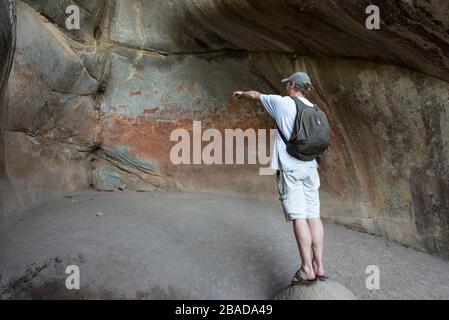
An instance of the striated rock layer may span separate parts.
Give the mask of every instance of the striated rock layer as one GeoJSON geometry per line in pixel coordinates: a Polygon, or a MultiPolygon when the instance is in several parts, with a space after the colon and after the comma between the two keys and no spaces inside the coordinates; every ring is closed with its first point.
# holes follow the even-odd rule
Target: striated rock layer
{"type": "Polygon", "coordinates": [[[379,4],[382,20],[380,30],[367,30],[365,9],[371,1],[224,1],[114,1],[110,0],[80,1],[81,30],[65,29],[65,7],[73,2],[66,0],[17,0],[17,45],[8,88],[9,102],[2,106],[4,151],[1,163],[3,176],[14,192],[4,197],[3,226],[11,223],[20,211],[57,196],[69,195],[90,187],[109,191],[126,189],[148,191],[159,188],[218,192],[277,200],[274,176],[259,176],[260,164],[208,165],[204,164],[176,165],[170,160],[170,152],[176,143],[169,138],[174,129],[184,128],[193,135],[192,121],[201,121],[202,129],[217,128],[224,136],[225,129],[272,129],[276,126],[259,105],[237,102],[231,99],[232,90],[254,89],[267,93],[283,93],[280,79],[297,70],[308,71],[315,87],[311,97],[327,114],[332,126],[332,147],[324,156],[320,167],[322,215],[330,220],[361,230],[380,235],[447,258],[449,246],[449,76],[449,3],[445,1],[383,1],[379,4]]]}

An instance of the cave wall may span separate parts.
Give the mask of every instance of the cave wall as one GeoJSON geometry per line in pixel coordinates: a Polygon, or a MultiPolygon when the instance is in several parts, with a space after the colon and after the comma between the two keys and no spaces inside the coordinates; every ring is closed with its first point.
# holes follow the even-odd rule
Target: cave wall
{"type": "Polygon", "coordinates": [[[3,128],[5,106],[8,102],[8,98],[5,94],[9,74],[13,59],[15,39],[15,9],[12,1],[2,0],[0,2],[0,200],[0,233],[2,233],[5,227],[7,218],[6,216],[9,211],[6,199],[13,201],[13,196],[6,171],[3,128]]]}
{"type": "Polygon", "coordinates": [[[88,172],[89,164],[86,156],[95,146],[95,124],[96,114],[93,94],[98,90],[99,81],[90,75],[79,56],[73,51],[64,35],[45,18],[22,2],[17,1],[17,38],[15,55],[8,86],[9,101],[4,116],[5,158],[9,181],[14,191],[14,201],[8,201],[8,212],[19,212],[39,204],[54,197],[69,195],[79,190],[88,188],[88,172]]]}
{"type": "Polygon", "coordinates": [[[173,165],[170,160],[170,132],[182,127],[192,133],[192,121],[202,121],[203,130],[211,128],[271,129],[275,125],[260,106],[231,99],[232,90],[253,89],[268,93],[284,93],[280,79],[301,68],[310,74],[315,87],[311,97],[327,114],[332,126],[332,145],[320,165],[322,209],[323,217],[354,228],[380,235],[447,258],[449,250],[448,97],[449,5],[446,1],[384,1],[380,3],[382,22],[381,30],[367,30],[364,25],[367,1],[270,1],[212,1],[76,1],[81,10],[81,30],[66,30],[64,11],[70,0],[37,1],[19,1],[17,5],[17,47],[8,87],[9,101],[4,111],[3,129],[6,170],[15,195],[7,200],[9,216],[55,197],[69,195],[90,187],[99,190],[132,190],[151,191],[159,188],[189,191],[206,191],[277,200],[273,176],[259,176],[260,165],[173,165]]]}

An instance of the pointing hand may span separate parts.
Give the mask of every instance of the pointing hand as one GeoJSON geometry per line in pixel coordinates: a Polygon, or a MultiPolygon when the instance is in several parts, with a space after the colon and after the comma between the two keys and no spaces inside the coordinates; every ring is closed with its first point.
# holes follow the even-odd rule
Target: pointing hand
{"type": "Polygon", "coordinates": [[[233,97],[237,99],[243,98],[242,97],[243,91],[236,91],[233,93],[233,97]]]}

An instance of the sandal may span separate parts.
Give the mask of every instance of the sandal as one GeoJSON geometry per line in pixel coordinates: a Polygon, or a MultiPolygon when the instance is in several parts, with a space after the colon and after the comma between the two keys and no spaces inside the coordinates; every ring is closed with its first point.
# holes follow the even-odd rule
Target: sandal
{"type": "Polygon", "coordinates": [[[325,275],[323,276],[316,276],[316,279],[320,281],[325,281],[329,279],[329,277],[325,275]]]}
{"type": "Polygon", "coordinates": [[[317,280],[316,278],[312,280],[307,280],[298,275],[300,270],[298,270],[295,274],[291,282],[291,285],[309,285],[316,281],[317,280]]]}
{"type": "MultiPolygon", "coordinates": [[[[316,274],[316,279],[321,281],[325,281],[329,279],[329,277],[325,275],[321,276],[319,276],[315,273],[315,276],[316,274]]],[[[314,273],[315,271],[315,266],[313,266],[314,270],[314,273]]]]}

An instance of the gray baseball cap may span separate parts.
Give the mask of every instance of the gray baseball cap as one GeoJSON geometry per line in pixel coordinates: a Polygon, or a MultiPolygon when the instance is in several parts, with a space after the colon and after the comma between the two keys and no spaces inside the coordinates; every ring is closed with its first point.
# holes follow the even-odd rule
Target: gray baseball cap
{"type": "Polygon", "coordinates": [[[301,87],[306,87],[304,86],[308,85],[312,86],[310,78],[307,73],[303,72],[296,72],[288,78],[283,79],[282,82],[283,83],[290,81],[293,82],[301,87]]]}

